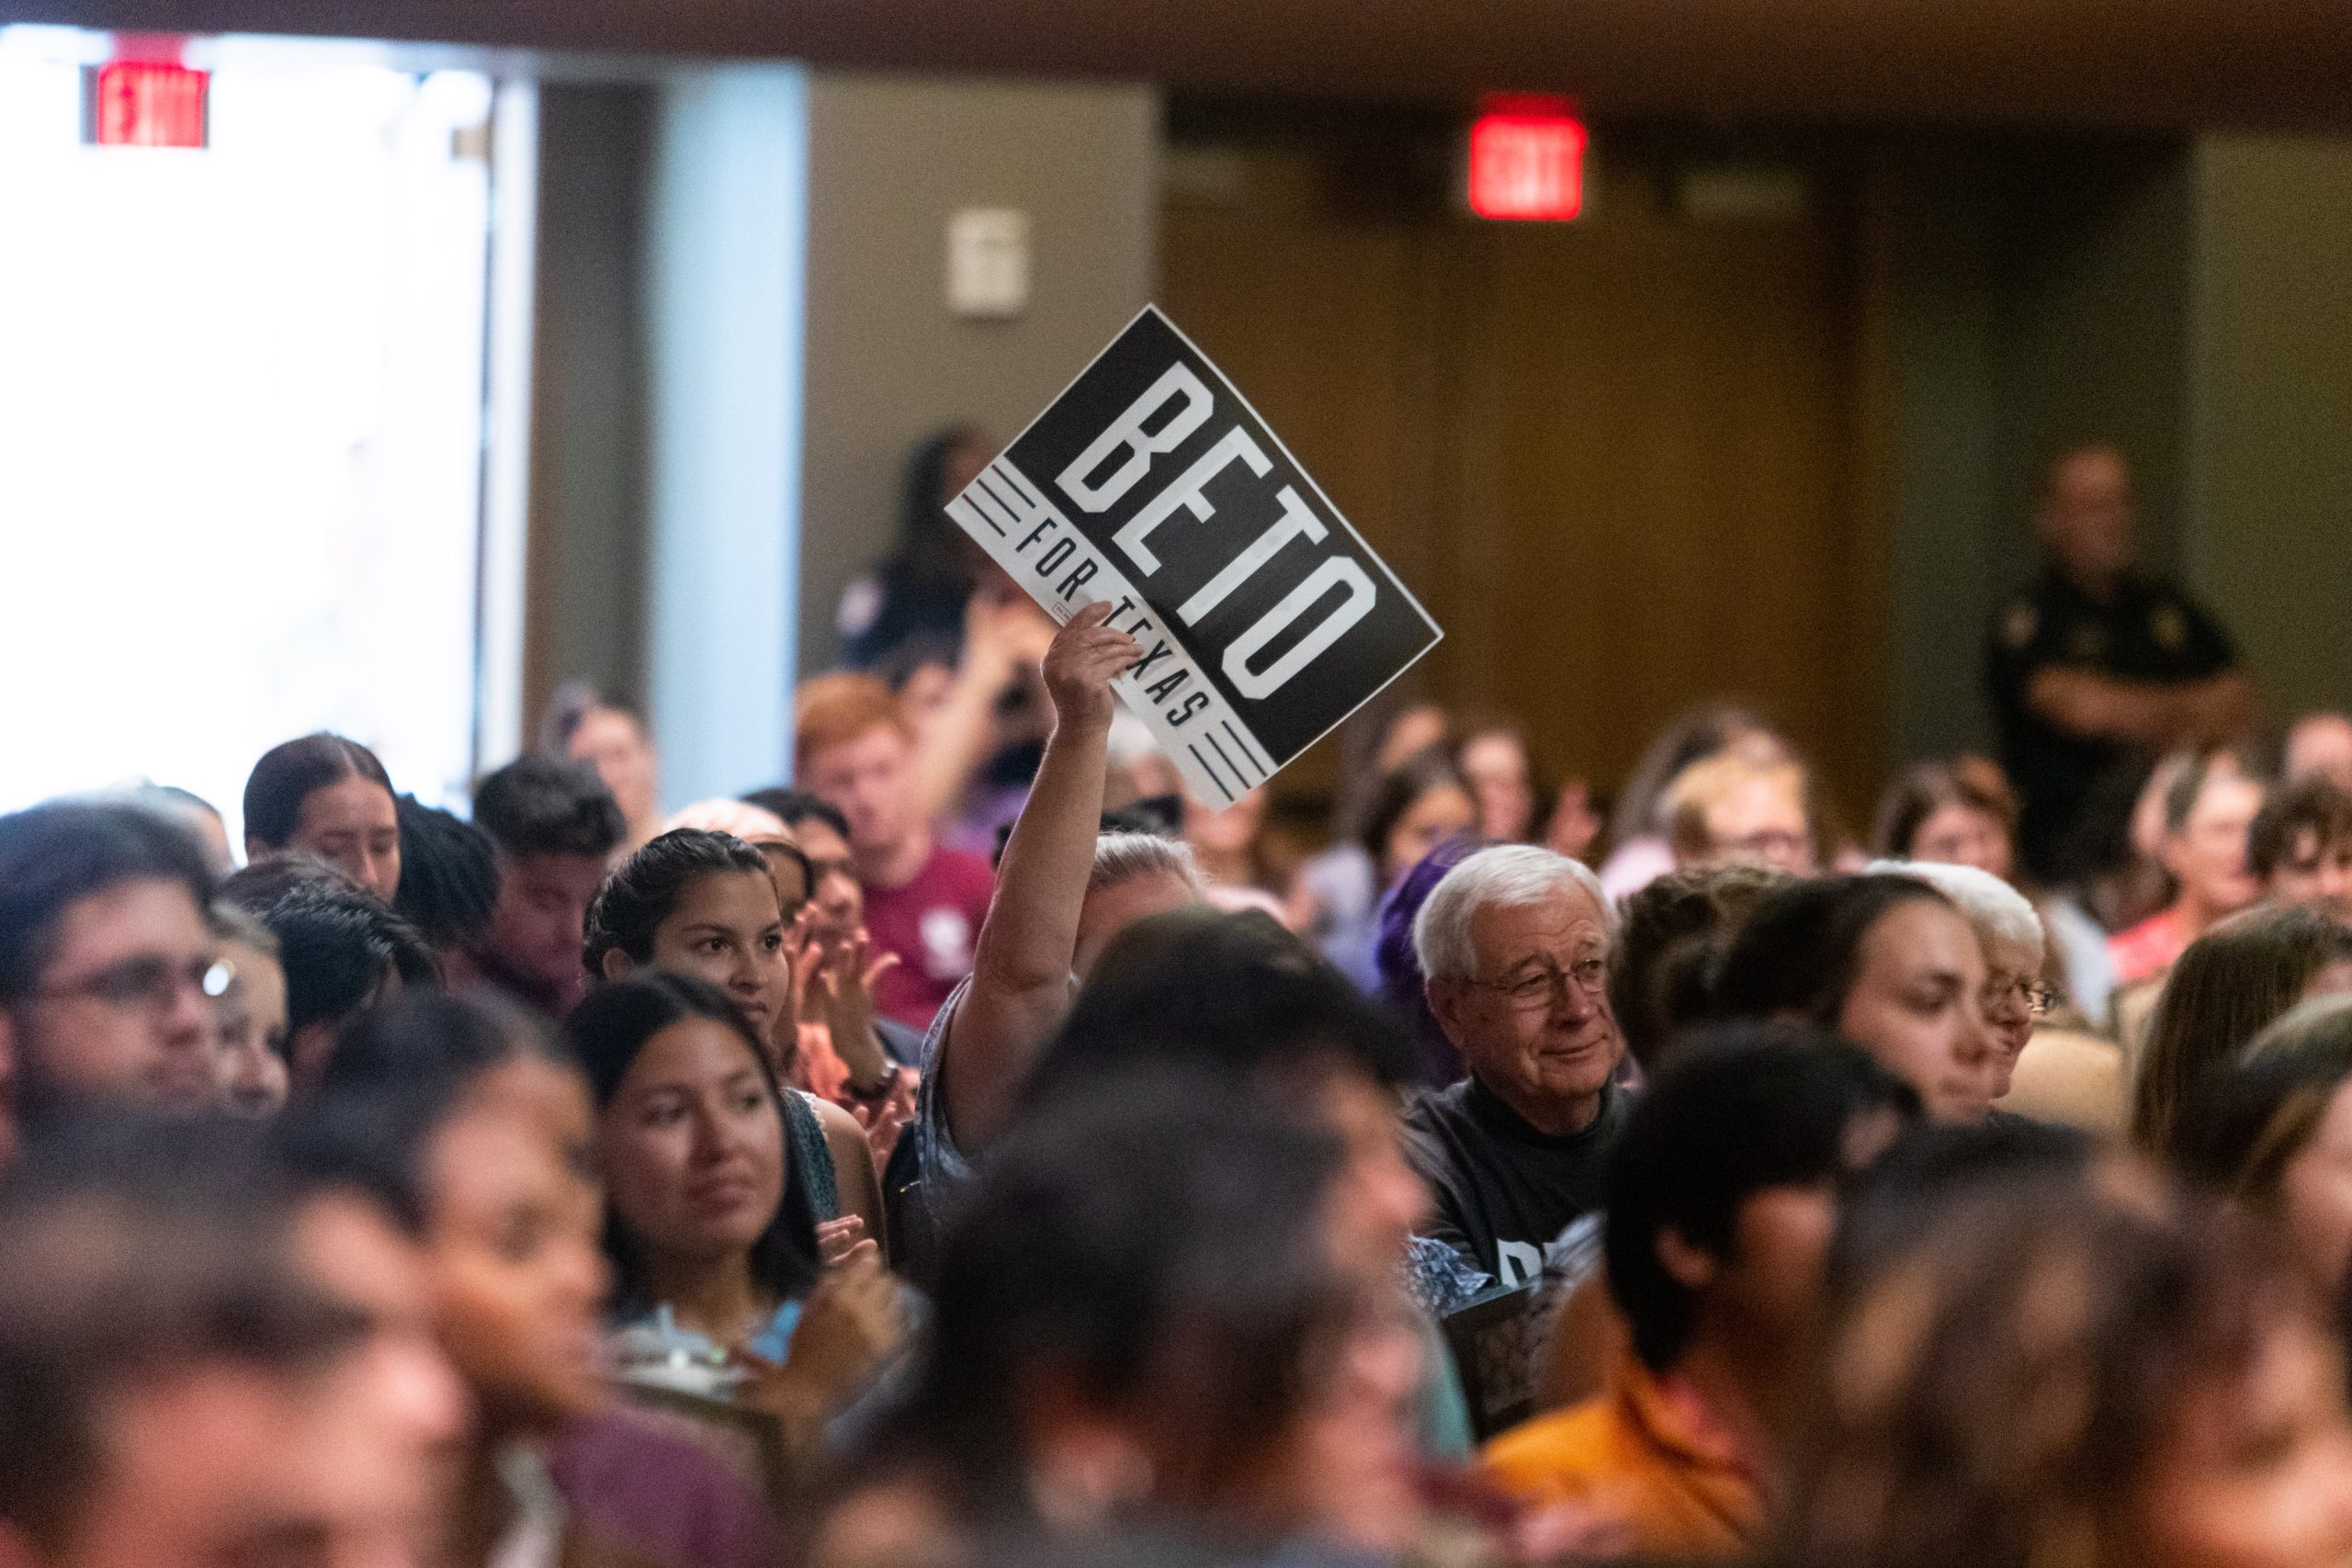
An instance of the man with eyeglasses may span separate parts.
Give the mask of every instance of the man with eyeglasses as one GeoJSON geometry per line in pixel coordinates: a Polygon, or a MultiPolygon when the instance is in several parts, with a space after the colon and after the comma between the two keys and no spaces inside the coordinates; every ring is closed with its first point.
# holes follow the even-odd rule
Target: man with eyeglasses
{"type": "Polygon", "coordinates": [[[1625,1095],[1611,1083],[1624,1047],[1605,992],[1611,923],[1599,882],[1588,867],[1540,847],[1501,845],[1469,856],[1440,881],[1415,919],[1414,939],[1433,1014],[1468,1066],[1467,1079],[1419,1100],[1405,1115],[1407,1156],[1433,1189],[1437,1217],[1430,1233],[1509,1287],[1532,1281],[1543,1270],[1545,1250],[1571,1223],[1600,1207],[1602,1167],[1627,1109],[1625,1095]]]}
{"type": "Polygon", "coordinates": [[[180,827],[140,807],[118,804],[58,801],[0,818],[0,1055],[19,1122],[33,1122],[64,1106],[112,1101],[184,1111],[208,1108],[217,1098],[209,1055],[216,1002],[229,978],[206,914],[211,879],[198,847],[180,827]]]}

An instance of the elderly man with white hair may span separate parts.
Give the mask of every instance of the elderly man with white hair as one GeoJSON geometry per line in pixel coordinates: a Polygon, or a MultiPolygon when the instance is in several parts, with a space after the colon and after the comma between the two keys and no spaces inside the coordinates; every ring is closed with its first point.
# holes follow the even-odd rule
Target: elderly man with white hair
{"type": "Polygon", "coordinates": [[[1508,1286],[1529,1282],[1542,1271],[1544,1248],[1572,1222],[1600,1207],[1604,1160],[1628,1107],[1611,1080],[1624,1047],[1604,991],[1611,922],[1600,883],[1584,865],[1540,847],[1502,845],[1463,860],[1434,888],[1416,918],[1413,935],[1434,1018],[1468,1066],[1468,1078],[1416,1102],[1404,1120],[1407,1156],[1434,1190],[1437,1219],[1430,1233],[1508,1286]]]}

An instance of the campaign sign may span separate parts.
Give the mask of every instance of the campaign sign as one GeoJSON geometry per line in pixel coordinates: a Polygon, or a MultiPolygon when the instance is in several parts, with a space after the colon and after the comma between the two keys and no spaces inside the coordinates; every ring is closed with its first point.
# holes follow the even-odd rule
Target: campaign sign
{"type": "Polygon", "coordinates": [[[1117,604],[1108,624],[1134,635],[1144,654],[1115,683],[1203,802],[1222,807],[1272,777],[1434,646],[1442,633],[1218,369],[1154,307],[1148,307],[946,510],[1058,622],[1098,599],[1117,604]]]}

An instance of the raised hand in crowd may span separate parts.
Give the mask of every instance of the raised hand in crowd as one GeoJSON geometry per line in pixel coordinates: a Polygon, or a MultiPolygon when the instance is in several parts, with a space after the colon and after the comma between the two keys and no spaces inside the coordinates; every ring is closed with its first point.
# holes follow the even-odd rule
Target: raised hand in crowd
{"type": "Polygon", "coordinates": [[[861,1241],[829,1266],[805,1301],[784,1362],[770,1361],[750,1351],[737,1350],[732,1359],[751,1376],[737,1395],[741,1404],[777,1416],[793,1444],[806,1447],[820,1425],[865,1386],[876,1368],[904,1339],[907,1325],[902,1292],[895,1277],[884,1268],[871,1240],[861,1241]]]}
{"type": "Polygon", "coordinates": [[[949,812],[991,752],[1011,737],[999,735],[998,705],[1007,691],[1041,663],[1056,634],[1053,623],[1027,598],[1012,590],[993,591],[985,585],[966,605],[962,655],[955,671],[929,693],[909,684],[910,708],[921,738],[914,766],[916,796],[926,815],[934,818],[949,812]]]}

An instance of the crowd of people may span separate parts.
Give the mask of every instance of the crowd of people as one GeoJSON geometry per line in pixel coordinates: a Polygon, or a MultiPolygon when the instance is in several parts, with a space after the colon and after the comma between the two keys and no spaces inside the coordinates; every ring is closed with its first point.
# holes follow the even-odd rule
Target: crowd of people
{"type": "Polygon", "coordinates": [[[479,780],[466,818],[420,804],[356,740],[318,733],[262,755],[243,793],[240,854],[206,803],[167,787],[56,800],[0,820],[0,1563],[926,1568],[988,1564],[1735,1562],[1776,1568],[2312,1568],[2352,1563],[2352,719],[2307,715],[2268,748],[2228,639],[2180,589],[2133,569],[2128,475],[2104,447],[2062,454],[2039,503],[2046,576],[1994,621],[1986,656],[2004,754],[1926,761],[1895,776],[1857,835],[1790,736],[1730,704],[1678,717],[1616,790],[1543,780],[1533,737],[1506,718],[1405,703],[1366,730],[1325,842],[1306,844],[1261,795],[1205,810],[1119,711],[1114,684],[1141,651],[1093,605],[1057,628],[994,581],[938,511],[988,450],[954,431],[910,466],[907,543],[843,604],[849,663],[797,693],[793,782],[662,813],[654,739],[639,716],[581,687],[560,693],[533,751],[479,780]]]}

